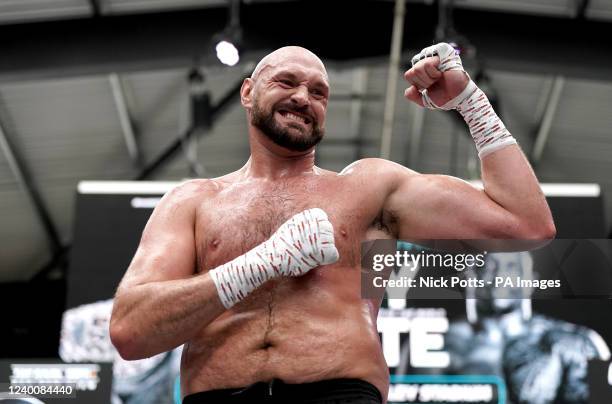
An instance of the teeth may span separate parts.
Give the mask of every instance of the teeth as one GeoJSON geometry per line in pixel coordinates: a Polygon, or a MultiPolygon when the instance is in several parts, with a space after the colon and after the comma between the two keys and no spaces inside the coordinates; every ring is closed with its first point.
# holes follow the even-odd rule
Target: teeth
{"type": "Polygon", "coordinates": [[[295,115],[291,113],[288,113],[284,116],[290,119],[295,120],[300,122],[305,123],[305,119],[299,116],[295,115]]]}

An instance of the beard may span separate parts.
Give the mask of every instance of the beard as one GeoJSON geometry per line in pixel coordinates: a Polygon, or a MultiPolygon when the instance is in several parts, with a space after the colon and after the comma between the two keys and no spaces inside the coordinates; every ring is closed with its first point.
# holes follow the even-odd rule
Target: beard
{"type": "Polygon", "coordinates": [[[305,113],[304,108],[300,109],[290,106],[286,104],[273,107],[268,111],[264,111],[255,98],[251,114],[251,124],[261,130],[262,133],[275,144],[292,151],[301,152],[307,151],[315,146],[321,141],[324,134],[324,129],[320,127],[318,123],[311,114],[309,114],[311,129],[309,130],[305,126],[295,123],[288,122],[285,126],[278,122],[275,116],[275,112],[281,109],[288,111],[294,111],[298,113],[305,113]],[[296,131],[301,133],[298,135],[292,134],[296,131]]]}

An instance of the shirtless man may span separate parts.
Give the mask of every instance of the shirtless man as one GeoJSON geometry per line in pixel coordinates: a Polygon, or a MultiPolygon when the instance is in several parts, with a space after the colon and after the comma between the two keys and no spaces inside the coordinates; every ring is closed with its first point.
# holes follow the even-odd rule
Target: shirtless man
{"type": "Polygon", "coordinates": [[[360,244],[370,239],[501,238],[545,239],[554,237],[555,230],[550,211],[530,165],[483,95],[463,70],[459,58],[444,43],[421,51],[405,77],[411,85],[406,91],[406,98],[421,105],[459,109],[469,124],[481,157],[484,189],[480,190],[459,179],[438,175],[423,175],[384,159],[366,159],[353,163],[339,174],[314,166],[315,146],[324,134],[326,109],[329,96],[328,76],[321,60],[307,49],[286,46],[266,56],[241,86],[241,103],[246,110],[251,156],[242,169],[219,178],[186,181],[164,196],[148,222],[139,247],[116,294],[110,328],[112,341],[124,359],[145,358],[184,344],[181,371],[181,385],[185,403],[214,402],[309,402],[378,403],[386,401],[389,378],[376,327],[379,302],[360,298],[360,244]]]}

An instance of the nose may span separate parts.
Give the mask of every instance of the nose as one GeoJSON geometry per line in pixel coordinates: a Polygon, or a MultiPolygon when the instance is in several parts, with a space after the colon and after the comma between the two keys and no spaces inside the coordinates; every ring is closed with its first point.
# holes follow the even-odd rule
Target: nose
{"type": "Polygon", "coordinates": [[[292,103],[299,107],[302,107],[310,105],[309,92],[308,87],[301,85],[296,87],[294,92],[292,93],[291,98],[292,103]]]}

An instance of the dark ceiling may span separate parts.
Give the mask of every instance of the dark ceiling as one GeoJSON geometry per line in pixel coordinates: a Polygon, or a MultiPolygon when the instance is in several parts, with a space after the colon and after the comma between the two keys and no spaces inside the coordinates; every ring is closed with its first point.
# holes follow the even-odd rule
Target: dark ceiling
{"type": "MultiPolygon", "coordinates": [[[[28,78],[39,78],[139,70],[143,68],[161,68],[183,66],[197,57],[205,61],[211,58],[211,37],[226,25],[227,9],[221,6],[182,11],[125,15],[101,15],[80,19],[17,24],[0,26],[0,81],[28,78]]],[[[586,19],[577,9],[575,17],[530,15],[457,8],[454,13],[455,28],[475,46],[491,68],[533,73],[556,72],[567,76],[608,80],[612,78],[612,39],[610,23],[586,19]]],[[[241,7],[241,21],[244,31],[244,49],[256,53],[288,44],[298,44],[313,50],[325,59],[341,63],[362,59],[387,57],[390,47],[393,7],[392,1],[336,1],[305,0],[301,1],[246,3],[241,7]]],[[[408,2],[406,12],[403,47],[407,54],[433,41],[438,12],[436,5],[408,2]]]]}

